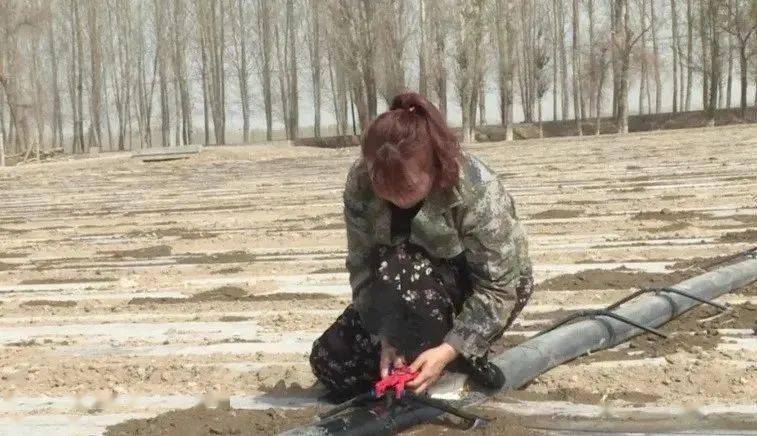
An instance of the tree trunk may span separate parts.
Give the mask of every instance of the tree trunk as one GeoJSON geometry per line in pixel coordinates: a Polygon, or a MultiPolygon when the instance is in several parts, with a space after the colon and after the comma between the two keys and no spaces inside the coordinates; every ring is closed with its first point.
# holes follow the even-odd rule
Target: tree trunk
{"type": "Polygon", "coordinates": [[[589,23],[589,39],[588,43],[589,47],[589,92],[589,116],[595,113],[598,103],[596,100],[597,94],[595,91],[598,83],[599,67],[597,63],[596,33],[595,30],[595,9],[594,0],[587,0],[587,8],[589,23]]]}
{"type": "MultiPolygon", "coordinates": [[[[5,123],[5,105],[3,95],[4,94],[0,93],[0,167],[5,166],[5,144],[7,141],[7,133],[5,123]]],[[[3,55],[0,51],[0,68],[3,63],[3,55]]]]}
{"type": "Polygon", "coordinates": [[[243,0],[237,0],[237,17],[235,17],[235,30],[237,34],[235,40],[237,52],[237,72],[239,85],[240,101],[243,122],[242,137],[242,141],[246,144],[250,143],[250,108],[249,85],[249,72],[247,52],[247,29],[246,25],[248,20],[246,16],[243,0]]]}
{"type": "Polygon", "coordinates": [[[53,148],[63,148],[62,119],[61,99],[60,94],[58,72],[58,62],[53,29],[55,20],[51,17],[48,29],[48,54],[50,57],[50,65],[52,73],[51,82],[51,91],[53,103],[52,112],[52,144],[53,148]]]}
{"type": "Polygon", "coordinates": [[[281,107],[282,121],[283,121],[286,138],[290,140],[291,129],[289,124],[290,120],[290,112],[288,107],[289,101],[287,88],[289,84],[288,82],[290,77],[286,70],[287,63],[288,59],[287,52],[288,47],[286,43],[287,41],[285,36],[284,46],[282,50],[282,46],[281,35],[279,31],[278,23],[274,23],[274,37],[278,70],[278,74],[279,94],[281,107]]]}
{"type": "Polygon", "coordinates": [[[210,109],[209,104],[209,75],[207,41],[204,35],[200,38],[201,42],[200,53],[201,51],[201,78],[203,101],[203,116],[204,138],[204,146],[208,147],[210,139],[210,126],[209,113],[210,109]]]}
{"type": "Polygon", "coordinates": [[[486,126],[486,113],[485,94],[486,96],[485,89],[485,84],[483,80],[481,80],[481,84],[479,86],[478,98],[479,114],[479,121],[478,126],[486,126]]]}
{"type": "Polygon", "coordinates": [[[661,113],[662,97],[662,81],[660,69],[661,60],[660,58],[657,34],[656,20],[657,20],[655,4],[656,0],[650,0],[650,26],[653,50],[655,86],[655,113],[661,113]]]}
{"type": "Polygon", "coordinates": [[[428,52],[426,31],[425,4],[425,0],[419,0],[418,10],[419,8],[419,26],[420,40],[418,56],[419,70],[418,92],[422,95],[427,95],[428,84],[426,66],[426,57],[428,52]]]}
{"type": "Polygon", "coordinates": [[[310,31],[310,36],[312,40],[310,46],[311,69],[313,86],[314,130],[313,134],[315,138],[321,138],[321,55],[320,51],[321,47],[320,32],[320,0],[311,0],[310,8],[312,25],[310,31]]]}
{"type": "MultiPolygon", "coordinates": [[[[176,80],[180,94],[182,137],[184,144],[191,144],[193,141],[193,130],[191,102],[191,95],[187,70],[186,58],[187,54],[187,45],[186,41],[183,37],[186,31],[186,17],[187,13],[183,2],[176,1],[174,4],[173,36],[174,44],[174,67],[176,80]]],[[[180,118],[177,115],[177,124],[180,118]]]]}
{"type": "Polygon", "coordinates": [[[601,132],[601,114],[602,106],[603,90],[604,84],[606,77],[606,71],[604,53],[599,60],[600,64],[600,68],[598,72],[598,83],[596,89],[597,94],[596,97],[596,119],[595,134],[600,136],[601,132]]]}
{"type": "Polygon", "coordinates": [[[289,42],[289,76],[289,115],[290,139],[296,139],[299,134],[299,106],[298,83],[298,64],[296,54],[297,38],[296,27],[294,21],[294,5],[293,0],[287,0],[287,20],[288,34],[287,38],[289,42]]]}
{"type": "Polygon", "coordinates": [[[717,87],[717,83],[711,83],[712,73],[710,62],[711,57],[709,51],[712,48],[709,36],[709,29],[707,16],[708,12],[705,8],[705,3],[710,0],[700,0],[699,17],[700,28],[699,26],[701,47],[703,72],[702,75],[702,108],[706,113],[709,109],[710,98],[718,93],[711,94],[710,87],[717,87]]]}
{"type": "Polygon", "coordinates": [[[161,121],[161,145],[164,147],[170,147],[170,113],[168,87],[168,82],[166,66],[165,16],[164,3],[160,0],[155,0],[154,5],[155,27],[156,61],[158,66],[159,76],[160,103],[161,121]]]}
{"type": "Polygon", "coordinates": [[[694,20],[692,8],[692,0],[686,0],[687,4],[687,72],[686,85],[685,108],[686,111],[690,111],[691,104],[693,73],[693,20],[694,20]]]}
{"type": "Polygon", "coordinates": [[[73,47],[76,51],[75,56],[76,58],[75,91],[74,95],[76,100],[76,123],[75,127],[80,147],[79,151],[85,153],[84,143],[83,114],[83,74],[84,54],[82,30],[81,18],[79,17],[78,2],[72,0],[73,9],[73,13],[75,17],[75,35],[73,47]]]}
{"type": "Polygon", "coordinates": [[[507,40],[510,38],[505,29],[505,8],[506,6],[502,0],[496,0],[495,5],[496,20],[494,20],[495,28],[495,38],[497,50],[497,82],[499,94],[500,124],[506,127],[506,106],[507,102],[506,95],[506,84],[508,72],[508,63],[511,61],[507,55],[507,40]]]}
{"type": "Polygon", "coordinates": [[[99,2],[92,1],[89,5],[87,17],[88,19],[88,28],[89,36],[91,76],[90,91],[90,111],[92,131],[92,141],[89,145],[99,149],[102,147],[102,129],[101,124],[102,102],[102,80],[101,75],[102,69],[101,65],[102,59],[100,37],[100,29],[98,15],[99,2]]]}
{"type": "Polygon", "coordinates": [[[437,2],[426,3],[427,9],[427,17],[431,26],[428,31],[433,37],[433,45],[434,55],[427,60],[434,61],[433,75],[434,81],[433,86],[438,99],[438,108],[446,120],[448,110],[448,70],[444,60],[447,56],[446,44],[447,38],[447,25],[441,21],[441,13],[439,9],[442,6],[437,2]]]}
{"type": "Polygon", "coordinates": [[[2,123],[3,134],[0,135],[0,167],[4,167],[5,165],[5,137],[4,120],[1,116],[0,119],[0,123],[2,123]]]}
{"type": "MultiPolygon", "coordinates": [[[[639,104],[638,112],[639,116],[644,114],[644,95],[649,92],[646,87],[648,79],[646,48],[646,33],[642,33],[640,43],[641,50],[640,69],[638,104],[639,104]]],[[[648,0],[642,0],[641,5],[643,6],[640,12],[640,17],[641,29],[646,29],[646,5],[648,0]]]]}
{"type": "Polygon", "coordinates": [[[728,40],[728,68],[726,90],[726,98],[725,107],[729,109],[731,108],[732,93],[733,77],[733,66],[734,62],[733,55],[733,36],[729,31],[728,40]]]}
{"type": "Polygon", "coordinates": [[[271,55],[272,51],[271,32],[271,3],[267,0],[259,0],[259,9],[258,18],[259,28],[262,35],[261,39],[262,49],[262,64],[261,73],[264,103],[264,108],[266,120],[266,141],[272,141],[272,127],[273,113],[271,55]]]}
{"type": "Polygon", "coordinates": [[[505,16],[507,25],[505,27],[507,38],[505,42],[505,53],[507,57],[507,75],[505,81],[505,112],[504,116],[505,128],[505,139],[508,141],[514,141],[514,134],[513,130],[514,126],[513,106],[514,100],[514,89],[513,85],[514,67],[515,60],[514,55],[515,51],[513,42],[514,34],[510,11],[508,7],[505,16]]]}
{"type": "Polygon", "coordinates": [[[747,100],[747,96],[748,60],[746,52],[746,44],[740,44],[739,49],[740,73],[740,115],[742,119],[745,119],[746,114],[747,100]]]}
{"type": "Polygon", "coordinates": [[[578,0],[573,0],[572,5],[572,50],[573,86],[574,116],[576,123],[576,127],[578,136],[582,136],[582,132],[581,119],[582,115],[581,110],[581,89],[580,80],[581,74],[580,61],[578,49],[580,45],[580,23],[579,18],[580,14],[578,0]]]}
{"type": "Polygon", "coordinates": [[[708,111],[708,120],[710,126],[714,126],[715,122],[715,112],[718,106],[718,99],[719,85],[721,80],[720,51],[719,36],[715,22],[717,18],[717,5],[712,0],[709,4],[709,13],[711,34],[710,47],[710,58],[711,62],[710,75],[710,95],[708,111]]]}
{"type": "Polygon", "coordinates": [[[672,112],[677,114],[678,110],[678,61],[679,57],[678,50],[678,19],[676,5],[676,0],[670,0],[671,10],[671,25],[672,39],[671,43],[672,51],[673,83],[672,96],[672,112]]]}
{"type": "Polygon", "coordinates": [[[567,62],[567,51],[565,45],[565,21],[564,0],[558,0],[559,8],[559,16],[558,41],[560,56],[561,93],[562,100],[561,109],[561,119],[565,120],[569,119],[569,100],[568,85],[567,62]]]}
{"type": "Polygon", "coordinates": [[[618,133],[623,134],[628,133],[628,75],[630,67],[630,59],[631,45],[629,40],[630,36],[629,21],[629,12],[627,0],[617,0],[616,8],[619,8],[619,13],[623,18],[617,22],[618,29],[615,31],[623,36],[619,39],[623,45],[623,49],[620,55],[620,62],[619,71],[620,69],[618,100],[618,133]]]}

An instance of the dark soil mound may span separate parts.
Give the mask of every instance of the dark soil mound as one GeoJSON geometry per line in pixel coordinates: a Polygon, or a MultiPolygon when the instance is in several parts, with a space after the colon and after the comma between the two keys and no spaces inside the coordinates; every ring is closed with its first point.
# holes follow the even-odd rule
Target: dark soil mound
{"type": "Polygon", "coordinates": [[[699,212],[683,211],[672,211],[668,209],[663,209],[659,211],[646,211],[635,214],[631,219],[634,220],[653,220],[675,222],[683,220],[704,218],[708,216],[699,212]]]}
{"type": "Polygon", "coordinates": [[[55,307],[75,307],[78,303],[74,301],[68,301],[46,300],[33,300],[24,302],[19,306],[26,307],[42,306],[55,307]]]}
{"type": "Polygon", "coordinates": [[[152,259],[151,258],[170,256],[172,252],[171,246],[163,245],[156,246],[153,246],[130,250],[123,250],[103,251],[98,253],[109,255],[116,258],[152,259]]]}
{"type": "Polygon", "coordinates": [[[537,287],[541,290],[592,290],[615,289],[626,289],[655,286],[660,287],[673,285],[692,276],[684,272],[662,273],[651,273],[632,270],[624,267],[620,267],[612,270],[592,269],[572,274],[563,274],[544,281],[537,287]]]}
{"type": "Polygon", "coordinates": [[[584,212],[581,210],[559,209],[552,209],[544,211],[532,215],[531,219],[558,219],[573,218],[581,216],[584,212]]]}
{"type": "Polygon", "coordinates": [[[724,242],[732,243],[743,242],[757,242],[757,229],[751,229],[741,232],[730,232],[725,234],[719,238],[719,241],[724,242]]]}
{"type": "Polygon", "coordinates": [[[359,146],[360,144],[360,139],[358,136],[348,135],[343,136],[338,136],[315,138],[299,138],[294,141],[294,145],[299,146],[305,146],[325,148],[343,148],[359,146]]]}
{"type": "Polygon", "coordinates": [[[254,410],[233,409],[229,407],[220,407],[213,409],[201,405],[188,409],[171,411],[149,419],[133,419],[107,428],[104,435],[111,436],[121,435],[125,436],[142,435],[189,436],[212,435],[248,435],[253,436],[277,434],[285,430],[312,422],[316,413],[313,408],[284,410],[280,409],[254,410]]]}

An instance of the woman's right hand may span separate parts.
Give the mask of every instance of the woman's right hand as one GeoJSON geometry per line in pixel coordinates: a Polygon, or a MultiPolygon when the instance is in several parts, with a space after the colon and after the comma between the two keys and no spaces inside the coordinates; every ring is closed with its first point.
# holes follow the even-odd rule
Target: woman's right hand
{"type": "Polygon", "coordinates": [[[380,368],[381,379],[388,377],[390,368],[400,368],[405,366],[406,364],[404,357],[399,354],[396,348],[391,345],[385,338],[382,338],[381,343],[380,368]]]}

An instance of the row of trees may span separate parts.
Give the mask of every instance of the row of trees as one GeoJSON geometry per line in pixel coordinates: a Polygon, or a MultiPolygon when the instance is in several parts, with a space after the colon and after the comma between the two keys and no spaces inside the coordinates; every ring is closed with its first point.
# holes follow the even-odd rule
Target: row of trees
{"type": "Polygon", "coordinates": [[[288,139],[298,136],[301,123],[312,123],[314,136],[321,136],[323,111],[332,113],[337,135],[356,133],[376,115],[380,101],[387,101],[401,89],[413,88],[429,96],[446,114],[452,101],[460,108],[464,140],[471,140],[475,126],[486,120],[486,95],[496,91],[501,124],[511,130],[517,103],[526,122],[542,123],[544,98],[552,96],[552,119],[575,119],[580,134],[582,121],[612,114],[621,133],[628,131],[629,86],[638,87],[638,113],[660,113],[664,99],[672,102],[671,111],[702,109],[713,119],[716,108],[731,105],[731,94],[738,87],[742,114],[747,106],[747,91],[755,45],[755,0],[56,0],[0,0],[0,160],[4,149],[29,156],[51,148],[83,152],[92,147],[126,149],[195,142],[225,144],[230,119],[241,119],[242,140],[248,143],[255,113],[265,118],[266,138],[272,140],[275,126],[282,125],[288,139]],[[313,120],[301,120],[300,107],[306,99],[313,108],[313,120]],[[692,101],[695,86],[702,101],[692,101]],[[195,118],[202,121],[201,137],[195,118]]]}

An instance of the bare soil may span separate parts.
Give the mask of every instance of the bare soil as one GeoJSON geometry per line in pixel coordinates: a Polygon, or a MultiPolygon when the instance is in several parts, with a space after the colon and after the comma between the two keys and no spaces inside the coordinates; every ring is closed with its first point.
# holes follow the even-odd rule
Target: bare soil
{"type": "Polygon", "coordinates": [[[253,294],[249,291],[239,287],[233,286],[223,286],[211,290],[198,293],[186,298],[156,297],[139,297],[131,299],[128,304],[138,305],[151,304],[175,304],[228,301],[246,301],[250,302],[261,301],[295,301],[312,300],[333,299],[332,295],[317,293],[268,293],[261,295],[253,294]]]}
{"type": "Polygon", "coordinates": [[[582,404],[598,404],[608,401],[621,401],[633,404],[642,404],[654,402],[660,398],[655,395],[637,391],[623,391],[613,392],[606,395],[573,388],[560,388],[546,392],[534,392],[526,390],[515,390],[496,395],[492,399],[507,402],[511,402],[515,400],[536,401],[564,401],[582,404]]]}
{"type": "Polygon", "coordinates": [[[672,211],[666,208],[659,211],[654,211],[640,212],[632,216],[632,220],[648,220],[667,221],[678,222],[686,220],[699,219],[706,217],[706,215],[698,212],[682,211],[672,211]]]}
{"type": "Polygon", "coordinates": [[[757,229],[750,229],[740,232],[729,232],[722,236],[719,240],[722,242],[757,242],[757,229]]]}
{"type": "Polygon", "coordinates": [[[316,412],[313,408],[284,410],[280,409],[250,410],[234,409],[223,406],[212,408],[200,405],[191,409],[171,411],[146,420],[129,420],[108,428],[104,435],[111,436],[155,435],[178,436],[233,435],[248,435],[252,436],[267,435],[273,435],[290,428],[311,423],[316,412]]]}
{"type": "Polygon", "coordinates": [[[77,305],[76,301],[47,300],[32,300],[21,303],[21,306],[26,307],[40,306],[57,307],[73,307],[77,305]]]}
{"type": "Polygon", "coordinates": [[[117,258],[151,259],[152,258],[170,256],[172,252],[172,247],[165,245],[160,245],[154,246],[130,250],[121,250],[105,251],[98,253],[111,256],[117,258]]]}
{"type": "MultiPolygon", "coordinates": [[[[302,394],[314,383],[307,366],[311,340],[328,327],[351,300],[344,263],[346,243],[341,214],[344,177],[359,150],[280,146],[212,147],[189,159],[147,165],[121,154],[0,169],[3,197],[0,242],[0,320],[0,395],[7,399],[0,420],[31,416],[81,416],[68,398],[109,391],[135,399],[103,413],[164,413],[168,407],[158,399],[184,394],[199,399],[211,391],[253,397],[269,392],[285,396],[302,394]],[[87,279],[113,280],[93,287],[87,279]]],[[[757,164],[757,126],[736,126],[712,129],[699,129],[465,145],[498,173],[512,193],[529,236],[530,251],[539,285],[526,309],[500,345],[503,349],[525,340],[526,333],[545,327],[555,317],[586,307],[610,304],[640,285],[666,285],[711,268],[709,264],[753,246],[747,231],[753,229],[757,164]],[[577,264],[601,261],[603,270],[573,274],[577,264]],[[662,274],[659,262],[673,262],[672,276],[662,274]]],[[[651,343],[664,358],[648,362],[645,342],[612,360],[573,362],[545,373],[523,391],[537,396],[562,392],[570,400],[620,402],[636,391],[651,396],[638,401],[659,405],[702,404],[743,404],[746,398],[757,398],[753,351],[732,342],[736,336],[722,332],[716,349],[714,335],[702,346],[683,341],[675,350],[651,343]]],[[[757,284],[721,298],[738,306],[739,319],[722,316],[701,328],[706,331],[749,323],[744,303],[756,304],[757,284]]],[[[73,418],[67,433],[91,432],[73,418]]],[[[568,133],[572,127],[566,123],[557,133],[568,133]]],[[[31,433],[45,431],[29,423],[31,433]]]]}
{"type": "Polygon", "coordinates": [[[573,218],[581,216],[584,212],[581,210],[559,209],[552,209],[541,212],[532,215],[531,218],[536,219],[558,219],[573,218]]]}
{"type": "Polygon", "coordinates": [[[757,307],[750,302],[731,306],[727,312],[721,313],[716,309],[708,306],[699,306],[669,322],[659,329],[670,336],[666,339],[650,334],[641,335],[632,339],[628,344],[628,349],[610,350],[605,350],[577,359],[575,363],[580,364],[599,361],[612,361],[643,358],[648,357],[662,357],[682,352],[698,355],[715,350],[718,345],[729,340],[721,335],[718,329],[742,329],[751,330],[753,335],[757,335],[757,307]]]}
{"type": "Polygon", "coordinates": [[[688,278],[692,275],[684,272],[660,273],[653,273],[641,272],[624,267],[620,267],[612,270],[591,269],[572,274],[564,274],[546,280],[538,285],[538,290],[554,291],[563,290],[569,290],[573,291],[581,290],[626,289],[648,287],[660,287],[669,286],[688,278]]]}

